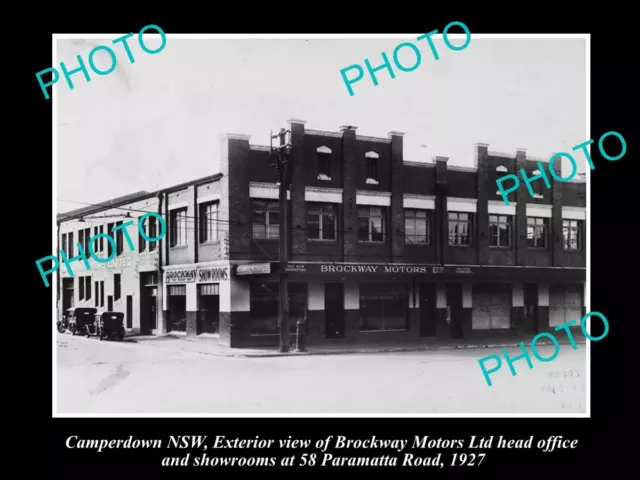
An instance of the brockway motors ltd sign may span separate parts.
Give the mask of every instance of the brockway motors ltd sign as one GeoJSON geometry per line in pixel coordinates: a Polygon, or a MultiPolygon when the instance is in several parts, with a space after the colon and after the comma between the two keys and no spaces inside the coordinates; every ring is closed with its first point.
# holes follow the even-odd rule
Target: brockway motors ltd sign
{"type": "Polygon", "coordinates": [[[375,264],[361,263],[355,264],[313,263],[288,263],[285,268],[285,272],[290,273],[335,273],[358,274],[442,274],[446,273],[463,274],[473,274],[471,267],[450,267],[416,264],[375,264]]]}

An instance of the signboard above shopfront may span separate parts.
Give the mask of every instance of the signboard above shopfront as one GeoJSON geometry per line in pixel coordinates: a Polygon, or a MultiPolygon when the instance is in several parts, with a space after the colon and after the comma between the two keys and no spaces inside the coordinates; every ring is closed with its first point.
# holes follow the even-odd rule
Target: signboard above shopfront
{"type": "Polygon", "coordinates": [[[583,282],[586,278],[586,269],[582,268],[503,266],[474,266],[407,264],[350,263],[304,262],[288,262],[282,266],[285,273],[294,274],[304,274],[324,276],[355,277],[390,276],[405,276],[435,278],[455,281],[473,278],[473,281],[529,281],[540,282],[544,281],[577,282],[583,282]]]}
{"type": "Polygon", "coordinates": [[[90,259],[92,269],[96,269],[105,268],[109,269],[121,267],[125,268],[126,267],[130,267],[134,264],[131,257],[121,257],[119,258],[115,258],[107,262],[98,262],[93,258],[90,259]]]}
{"type": "Polygon", "coordinates": [[[259,275],[267,275],[271,273],[271,263],[257,263],[259,264],[254,264],[238,265],[236,268],[236,276],[259,275]]]}
{"type": "Polygon", "coordinates": [[[228,267],[209,267],[207,268],[198,268],[178,270],[172,270],[165,272],[165,283],[170,284],[178,284],[198,282],[209,283],[224,281],[228,281],[228,267]]]}
{"type": "Polygon", "coordinates": [[[394,275],[447,274],[452,274],[469,275],[474,273],[472,267],[444,266],[438,266],[419,264],[385,264],[363,263],[300,263],[290,262],[284,267],[286,273],[298,273],[321,274],[338,273],[342,274],[363,275],[389,274],[394,275]]]}

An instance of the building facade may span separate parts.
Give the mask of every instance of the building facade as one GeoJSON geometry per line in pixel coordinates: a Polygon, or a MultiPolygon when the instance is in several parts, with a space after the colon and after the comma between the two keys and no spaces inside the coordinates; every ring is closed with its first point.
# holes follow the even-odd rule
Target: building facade
{"type": "MultiPolygon", "coordinates": [[[[532,183],[533,197],[524,186],[509,195],[509,207],[497,191],[496,178],[525,169],[530,179],[537,174],[539,158],[529,158],[523,149],[512,155],[490,152],[487,145],[476,144],[473,168],[451,166],[447,158],[436,157],[432,163],[412,162],[403,158],[403,133],[391,132],[386,139],[356,135],[356,127],[344,127],[338,132],[307,130],[302,120],[289,120],[292,184],[287,196],[289,204],[290,259],[279,258],[280,220],[278,176],[269,147],[250,144],[250,136],[229,134],[222,137],[220,174],[148,194],[167,223],[168,231],[154,254],[156,278],[156,317],[150,330],[133,308],[132,329],[214,335],[230,347],[278,345],[279,273],[286,272],[289,278],[290,326],[292,334],[300,320],[311,344],[447,340],[502,335],[527,335],[548,330],[585,314],[586,246],[586,186],[584,182],[552,182],[548,190],[541,179],[532,183]]],[[[143,284],[139,265],[130,280],[133,305],[142,305],[143,284]]],[[[64,233],[81,227],[65,222],[64,233]]]]}

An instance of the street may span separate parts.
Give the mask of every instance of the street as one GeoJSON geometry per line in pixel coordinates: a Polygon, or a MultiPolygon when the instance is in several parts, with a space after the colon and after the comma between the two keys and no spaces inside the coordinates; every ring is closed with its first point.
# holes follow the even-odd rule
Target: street
{"type": "MultiPolygon", "coordinates": [[[[524,359],[514,362],[517,376],[512,376],[503,357],[503,369],[490,376],[494,386],[488,387],[478,363],[479,359],[501,349],[462,349],[412,352],[259,358],[224,357],[180,350],[167,341],[167,347],[115,341],[101,341],[63,334],[57,336],[57,413],[94,414],[200,414],[242,413],[259,414],[343,414],[504,413],[586,413],[586,345],[581,344],[576,352],[568,345],[562,345],[558,357],[547,364],[533,358],[534,369],[529,370],[524,359]]],[[[551,356],[551,347],[541,347],[540,355],[551,356]]],[[[510,350],[512,358],[519,354],[518,348],[510,350]]]]}

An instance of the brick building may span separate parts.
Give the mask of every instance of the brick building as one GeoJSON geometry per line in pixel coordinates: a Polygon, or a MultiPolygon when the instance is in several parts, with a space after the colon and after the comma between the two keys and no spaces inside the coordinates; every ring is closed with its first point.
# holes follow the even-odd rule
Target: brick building
{"type": "Polygon", "coordinates": [[[291,258],[281,260],[277,176],[268,147],[250,144],[250,136],[228,134],[222,138],[220,174],[152,193],[170,229],[158,247],[157,319],[152,327],[154,332],[183,331],[187,334],[211,333],[229,346],[278,345],[278,281],[281,268],[288,273],[292,333],[297,319],[305,319],[309,344],[413,341],[536,333],[583,315],[586,272],[586,183],[554,181],[548,190],[540,179],[532,184],[536,193],[532,198],[524,186],[510,195],[508,207],[497,191],[496,178],[525,169],[532,178],[542,159],[528,159],[524,150],[511,155],[488,152],[488,145],[477,144],[473,169],[448,165],[448,158],[436,157],[433,163],[410,162],[403,157],[403,133],[391,132],[387,138],[357,136],[355,127],[342,127],[340,132],[306,130],[304,121],[290,120],[292,186],[288,196],[290,206],[291,258]]]}

